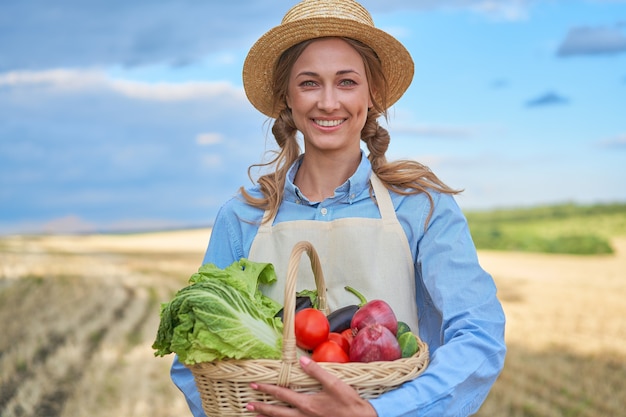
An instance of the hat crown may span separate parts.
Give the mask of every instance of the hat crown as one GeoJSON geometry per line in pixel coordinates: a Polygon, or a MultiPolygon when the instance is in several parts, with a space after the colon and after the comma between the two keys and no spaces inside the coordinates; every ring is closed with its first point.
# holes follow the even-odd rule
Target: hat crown
{"type": "Polygon", "coordinates": [[[286,13],[282,21],[283,24],[305,19],[320,18],[334,18],[352,20],[368,26],[374,26],[373,20],[370,14],[363,6],[356,2],[351,0],[305,0],[297,4],[286,13]]]}

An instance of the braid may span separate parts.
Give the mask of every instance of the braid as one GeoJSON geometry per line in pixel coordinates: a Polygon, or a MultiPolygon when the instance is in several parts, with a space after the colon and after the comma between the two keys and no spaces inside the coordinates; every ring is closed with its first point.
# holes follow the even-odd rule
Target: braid
{"type": "Polygon", "coordinates": [[[377,172],[378,168],[386,164],[387,160],[385,154],[388,148],[390,141],[390,136],[387,130],[381,126],[378,121],[380,113],[372,109],[368,113],[367,119],[361,133],[363,142],[367,145],[369,152],[368,158],[372,165],[374,172],[377,172]]]}
{"type": "Polygon", "coordinates": [[[285,149],[290,139],[294,139],[297,132],[297,130],[293,121],[292,114],[289,109],[285,108],[279,114],[272,127],[272,132],[274,136],[277,143],[281,149],[285,149]]]}
{"type": "Polygon", "coordinates": [[[261,208],[265,210],[269,210],[269,216],[273,217],[276,213],[282,201],[287,172],[290,167],[300,154],[301,150],[296,139],[297,130],[293,121],[291,110],[285,107],[279,114],[272,127],[272,132],[280,150],[274,158],[268,162],[253,165],[249,168],[248,173],[250,178],[250,172],[253,167],[275,166],[274,172],[262,176],[257,180],[264,197],[256,198],[247,193],[244,187],[240,187],[240,191],[247,203],[255,207],[261,208]]]}
{"type": "Polygon", "coordinates": [[[425,228],[428,223],[433,211],[433,199],[429,191],[433,190],[449,194],[457,194],[462,191],[452,189],[444,183],[426,166],[414,160],[400,160],[388,162],[385,155],[390,142],[389,132],[378,123],[378,119],[382,114],[372,109],[369,113],[362,132],[362,140],[366,143],[369,153],[368,158],[371,164],[373,172],[377,175],[386,188],[390,189],[400,194],[406,195],[424,193],[428,198],[431,204],[429,215],[425,222],[425,228]]]}

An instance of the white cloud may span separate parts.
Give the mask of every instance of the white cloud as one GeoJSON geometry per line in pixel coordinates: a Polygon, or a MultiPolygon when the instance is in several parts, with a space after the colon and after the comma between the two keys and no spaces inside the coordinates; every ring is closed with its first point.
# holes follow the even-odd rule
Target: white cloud
{"type": "Polygon", "coordinates": [[[108,90],[129,98],[153,101],[180,101],[212,98],[223,95],[233,96],[245,100],[245,96],[242,89],[224,81],[208,82],[193,81],[177,83],[165,82],[152,83],[108,77],[103,71],[92,69],[52,69],[39,71],[13,71],[0,74],[0,85],[14,88],[27,87],[42,87],[51,88],[60,91],[69,91],[101,89],[108,90]]]}
{"type": "Polygon", "coordinates": [[[220,95],[232,95],[243,96],[242,90],[236,88],[231,84],[227,82],[211,82],[159,83],[149,83],[119,79],[117,80],[107,80],[111,89],[128,97],[137,99],[161,101],[181,101],[194,99],[211,98],[220,95]]]}
{"type": "Polygon", "coordinates": [[[202,133],[196,136],[196,143],[203,146],[206,145],[213,145],[217,144],[222,143],[224,139],[223,137],[224,136],[219,133],[202,133]]]}
{"type": "Polygon", "coordinates": [[[36,71],[15,71],[0,73],[0,86],[14,87],[16,88],[24,86],[51,86],[69,90],[82,89],[95,85],[103,84],[106,80],[102,72],[94,70],[56,69],[36,71]]]}

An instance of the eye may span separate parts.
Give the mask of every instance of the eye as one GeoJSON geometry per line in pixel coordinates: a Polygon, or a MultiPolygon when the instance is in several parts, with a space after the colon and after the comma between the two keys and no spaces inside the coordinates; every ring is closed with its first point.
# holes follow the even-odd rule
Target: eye
{"type": "Polygon", "coordinates": [[[341,80],[339,83],[340,86],[353,86],[358,84],[353,80],[349,79],[343,79],[345,80],[341,80]]]}
{"type": "Polygon", "coordinates": [[[306,80],[298,84],[302,87],[314,87],[317,85],[315,81],[311,80],[306,80]]]}

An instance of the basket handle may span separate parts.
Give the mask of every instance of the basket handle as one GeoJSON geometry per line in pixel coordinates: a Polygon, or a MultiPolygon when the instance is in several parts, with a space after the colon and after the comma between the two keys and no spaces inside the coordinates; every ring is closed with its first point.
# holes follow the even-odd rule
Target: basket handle
{"type": "Polygon", "coordinates": [[[315,283],[318,294],[318,308],[326,314],[328,314],[328,309],[326,295],[326,286],[319,257],[316,250],[310,242],[306,241],[300,241],[294,245],[290,256],[285,286],[283,317],[284,321],[283,336],[282,365],[279,375],[278,381],[278,385],[287,386],[289,382],[289,376],[291,372],[291,367],[297,364],[297,350],[295,336],[295,315],[296,293],[296,284],[300,260],[304,251],[308,255],[315,280],[315,283]]]}

